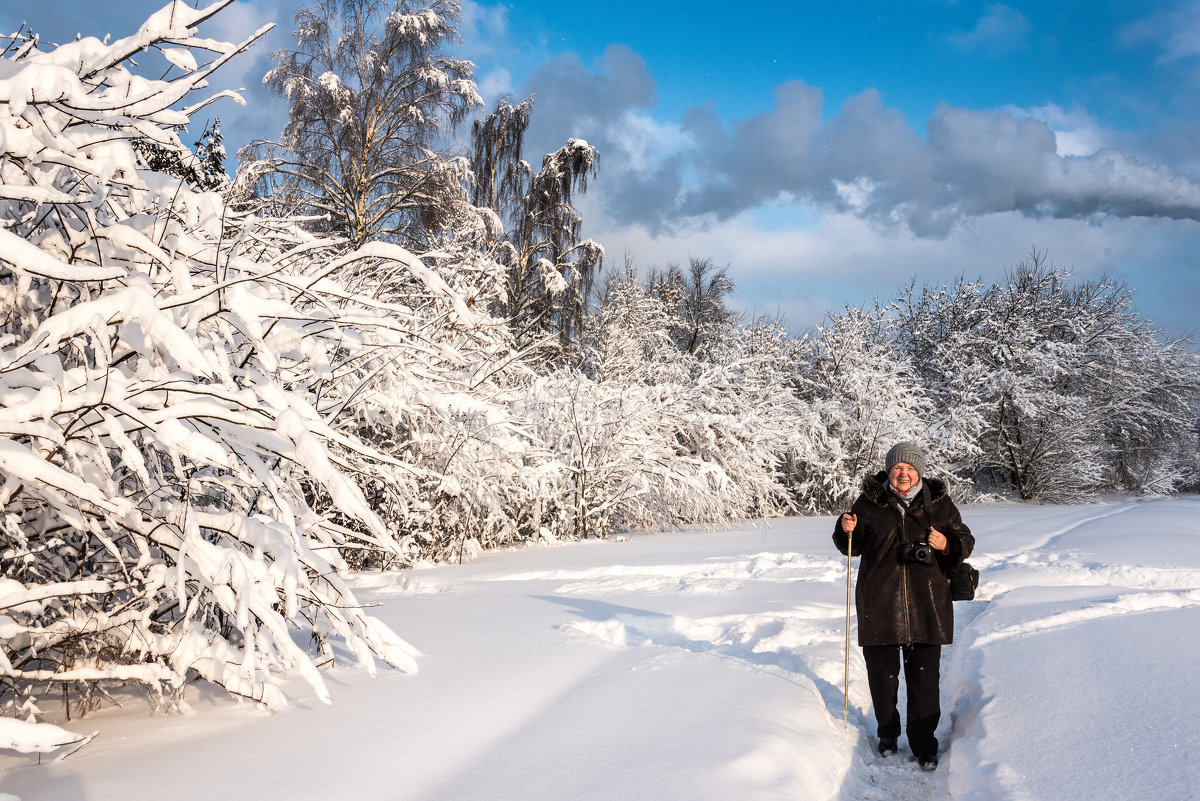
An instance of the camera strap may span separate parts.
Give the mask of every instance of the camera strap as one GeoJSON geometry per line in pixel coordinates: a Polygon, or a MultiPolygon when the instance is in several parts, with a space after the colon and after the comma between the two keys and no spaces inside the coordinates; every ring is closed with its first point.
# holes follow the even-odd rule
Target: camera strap
{"type": "Polygon", "coordinates": [[[901,539],[903,541],[903,535],[904,519],[907,512],[907,508],[902,501],[889,490],[887,490],[886,502],[896,516],[900,527],[901,539]]]}
{"type": "Polygon", "coordinates": [[[931,492],[927,483],[922,478],[921,488],[921,492],[926,520],[926,525],[932,528],[932,524],[931,501],[932,503],[931,492]]]}

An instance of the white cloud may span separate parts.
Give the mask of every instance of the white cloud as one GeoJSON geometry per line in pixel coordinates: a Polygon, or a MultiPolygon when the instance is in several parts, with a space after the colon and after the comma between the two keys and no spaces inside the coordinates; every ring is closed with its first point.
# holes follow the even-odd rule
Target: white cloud
{"type": "Polygon", "coordinates": [[[461,0],[460,5],[461,15],[459,29],[459,33],[462,38],[464,52],[480,55],[493,55],[507,47],[509,34],[508,25],[508,8],[503,5],[487,6],[473,0],[461,0]]]}
{"type": "Polygon", "coordinates": [[[1171,9],[1152,13],[1124,27],[1120,32],[1120,38],[1126,45],[1150,44],[1160,50],[1159,64],[1186,61],[1200,56],[1200,2],[1192,0],[1171,9]]]}
{"type": "Polygon", "coordinates": [[[842,204],[855,213],[862,213],[869,207],[872,195],[879,183],[865,176],[861,176],[852,181],[844,181],[834,180],[834,184],[838,197],[842,204]]]}
{"type": "Polygon", "coordinates": [[[1006,52],[1025,47],[1026,37],[1030,30],[1029,22],[1021,12],[1002,4],[987,4],[983,15],[972,30],[953,34],[946,37],[952,46],[964,52],[980,52],[996,54],[1006,52]]]}
{"type": "Polygon", "coordinates": [[[917,237],[902,226],[880,226],[849,213],[823,213],[813,206],[796,205],[797,228],[762,229],[749,213],[679,232],[650,235],[642,227],[599,226],[600,221],[585,216],[586,233],[604,244],[614,264],[628,254],[638,268],[687,263],[691,257],[710,258],[719,265],[728,265],[737,289],[732,305],[752,316],[783,314],[790,330],[797,333],[822,322],[828,313],[892,298],[908,283],[939,285],[960,277],[998,280],[1037,247],[1054,265],[1074,272],[1078,280],[1094,280],[1104,275],[1126,281],[1138,291],[1137,299],[1173,336],[1195,327],[1192,311],[1200,301],[1200,285],[1194,281],[1193,250],[1200,241],[1200,232],[1192,223],[1144,219],[1106,219],[1103,224],[1074,220],[1036,220],[1014,212],[983,215],[955,226],[942,240],[917,237]]]}
{"type": "Polygon", "coordinates": [[[1114,146],[1119,138],[1105,128],[1086,110],[1078,109],[1066,110],[1053,103],[1028,108],[1006,105],[1002,110],[1019,119],[1035,119],[1046,123],[1055,134],[1058,156],[1087,156],[1114,146]]]}
{"type": "MultiPolygon", "coordinates": [[[[514,90],[512,76],[508,69],[499,68],[477,77],[478,90],[487,108],[491,109],[500,98],[514,95],[514,90]]],[[[517,98],[517,102],[523,98],[517,98]]]]}
{"type": "Polygon", "coordinates": [[[631,109],[604,125],[606,140],[614,146],[622,162],[622,168],[638,171],[653,169],[664,160],[687,150],[692,146],[692,139],[675,123],[658,121],[646,113],[631,109]]]}

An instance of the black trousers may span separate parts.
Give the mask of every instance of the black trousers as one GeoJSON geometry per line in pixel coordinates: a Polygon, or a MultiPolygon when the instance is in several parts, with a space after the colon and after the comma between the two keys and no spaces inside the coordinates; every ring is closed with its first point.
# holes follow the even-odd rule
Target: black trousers
{"type": "Polygon", "coordinates": [[[937,755],[938,743],[935,733],[941,715],[939,690],[941,646],[929,644],[863,646],[871,696],[878,724],[877,734],[881,738],[898,738],[901,732],[901,724],[897,707],[900,669],[902,655],[907,694],[906,728],[910,748],[915,755],[937,755]]]}

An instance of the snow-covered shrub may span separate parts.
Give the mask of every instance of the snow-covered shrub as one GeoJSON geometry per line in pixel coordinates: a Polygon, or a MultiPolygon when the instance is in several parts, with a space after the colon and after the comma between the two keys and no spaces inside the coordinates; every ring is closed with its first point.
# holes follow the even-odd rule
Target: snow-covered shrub
{"type": "Polygon", "coordinates": [[[728,325],[720,336],[711,331],[707,357],[701,361],[684,398],[686,405],[678,408],[676,438],[690,453],[711,465],[718,466],[731,482],[722,498],[728,519],[778,515],[795,508],[783,480],[782,470],[787,454],[809,448],[811,442],[824,436],[811,407],[798,397],[793,387],[798,358],[797,344],[779,322],[763,320],[750,325],[728,325]]]}
{"type": "Polygon", "coordinates": [[[910,356],[928,396],[936,402],[943,433],[960,443],[955,471],[981,489],[1011,492],[1028,501],[1070,503],[1103,492],[1172,492],[1196,476],[1196,418],[1200,393],[1200,359],[1181,342],[1166,341],[1134,308],[1132,290],[1108,279],[1073,283],[1070,274],[1047,264],[1043,253],[1035,251],[1000,283],[958,280],[953,286],[910,291],[896,302],[900,320],[897,348],[910,356]]]}
{"type": "Polygon", "coordinates": [[[542,447],[543,458],[529,467],[538,473],[541,492],[536,518],[549,534],[568,539],[606,536],[614,531],[691,522],[723,522],[730,519],[727,491],[731,483],[720,468],[682,449],[674,435],[684,423],[684,412],[672,387],[595,382],[573,371],[559,370],[535,382],[519,410],[542,447]]]}
{"type": "MultiPolygon", "coordinates": [[[[878,305],[871,309],[847,309],[843,314],[833,315],[805,343],[801,368],[797,373],[797,390],[819,419],[822,436],[810,438],[792,458],[789,479],[801,507],[818,512],[830,512],[847,508],[859,492],[863,476],[881,469],[886,451],[899,441],[917,440],[930,450],[934,405],[920,384],[909,357],[894,346],[894,324],[885,307],[878,305]]],[[[932,447],[929,462],[932,466],[944,464],[943,450],[932,447]]]]}
{"type": "MultiPolygon", "coordinates": [[[[681,349],[672,333],[680,322],[664,300],[642,287],[628,264],[624,275],[611,283],[599,311],[590,322],[584,364],[597,383],[585,391],[577,379],[569,405],[573,435],[556,439],[562,444],[592,442],[592,463],[612,465],[609,475],[629,476],[628,481],[607,488],[605,497],[640,498],[636,503],[608,504],[621,512],[612,516],[613,524],[634,527],[668,523],[723,522],[755,515],[769,516],[781,513],[790,506],[778,472],[784,455],[808,435],[802,430],[812,419],[790,388],[792,344],[781,326],[769,322],[741,328],[728,322],[720,331],[711,331],[703,360],[681,349]],[[640,480],[643,497],[630,489],[640,480]],[[601,430],[620,435],[600,436],[601,430]]],[[[575,466],[576,481],[583,479],[582,470],[575,466]]]]}
{"type": "MultiPolygon", "coordinates": [[[[358,304],[369,296],[374,312],[386,315],[387,325],[372,333],[375,350],[351,361],[321,384],[320,393],[338,400],[336,414],[359,437],[393,458],[383,463],[348,450],[344,457],[407,559],[460,559],[467,552],[542,537],[541,526],[522,522],[541,483],[526,467],[530,461],[545,462],[512,409],[525,398],[534,376],[521,354],[514,351],[513,336],[505,321],[486,316],[502,286],[502,268],[482,254],[458,247],[428,253],[420,260],[395,246],[375,242],[356,252],[359,257],[338,271],[342,281],[355,290],[358,304]]],[[[364,566],[388,554],[372,548],[352,562],[364,566]]]]}
{"type": "Polygon", "coordinates": [[[41,53],[33,42],[16,43],[0,63],[0,502],[0,703],[24,716],[37,711],[30,687],[68,686],[85,702],[107,682],[134,681],[165,705],[181,704],[184,682],[195,674],[274,709],[282,704],[281,677],[298,673],[322,699],[329,699],[317,663],[330,657],[333,637],[370,670],[376,657],[413,670],[412,650],[360,607],[340,577],[340,549],[364,547],[404,555],[349,474],[375,464],[402,468],[400,460],[354,434],[345,383],[355,372],[378,370],[395,327],[393,309],[338,282],[338,269],[370,259],[423,285],[428,304],[451,327],[473,317],[462,299],[421,262],[398,249],[343,255],[287,222],[235,215],[214,193],[202,193],[141,165],[131,143],[141,137],[184,152],[175,132],[201,104],[183,105],[210,72],[243,47],[196,37],[195,26],[228,3],[197,10],[172,1],[131,36],[107,44],[90,37],[41,53]],[[159,80],[133,73],[132,56],[147,48],[162,49],[177,69],[159,80]],[[199,66],[195,53],[211,53],[212,61],[199,66]],[[317,655],[299,645],[308,638],[317,655]]]}

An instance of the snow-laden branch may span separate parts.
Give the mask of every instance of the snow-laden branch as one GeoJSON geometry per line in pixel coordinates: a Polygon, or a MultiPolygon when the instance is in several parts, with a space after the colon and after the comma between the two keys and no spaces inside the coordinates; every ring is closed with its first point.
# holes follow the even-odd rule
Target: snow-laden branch
{"type": "MultiPolygon", "coordinates": [[[[148,171],[130,144],[140,137],[180,146],[173,127],[187,116],[177,106],[208,74],[188,52],[198,49],[219,53],[211,69],[248,44],[231,45],[195,37],[192,29],[228,3],[197,10],[175,1],[150,18],[137,35],[106,44],[87,38],[47,53],[25,47],[0,64],[0,216],[0,305],[0,548],[5,554],[0,584],[0,690],[46,683],[86,695],[103,682],[139,681],[169,706],[183,706],[187,676],[198,675],[273,709],[285,703],[281,684],[288,674],[300,675],[323,701],[330,696],[317,668],[335,638],[368,671],[380,660],[415,671],[415,651],[361,608],[340,578],[342,547],[404,557],[404,549],[368,501],[357,478],[375,468],[401,469],[408,464],[363,439],[344,403],[342,420],[323,417],[321,400],[360,384],[353,372],[337,376],[334,365],[358,364],[364,370],[398,342],[395,321],[332,277],[313,280],[316,265],[327,265],[337,245],[313,240],[294,224],[230,214],[221,200],[148,171]],[[130,73],[132,53],[168,45],[181,76],[152,80],[130,73]],[[296,627],[309,630],[316,654],[293,636],[296,627]]],[[[406,253],[390,252],[357,257],[418,272],[445,306],[461,304],[445,281],[406,253]]],[[[43,729],[13,741],[48,749],[57,740],[43,729]]]]}
{"type": "Polygon", "coordinates": [[[70,745],[81,746],[92,739],[98,732],[94,732],[89,735],[80,735],[50,724],[29,722],[10,718],[0,717],[0,748],[14,750],[21,753],[48,753],[70,745]]]}

